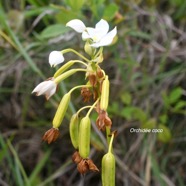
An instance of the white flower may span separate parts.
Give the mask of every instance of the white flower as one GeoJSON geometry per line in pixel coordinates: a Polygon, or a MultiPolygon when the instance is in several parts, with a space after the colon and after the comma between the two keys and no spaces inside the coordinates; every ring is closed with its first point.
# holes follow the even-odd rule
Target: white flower
{"type": "Polygon", "coordinates": [[[117,31],[116,27],[112,30],[109,33],[109,27],[108,22],[102,19],[96,24],[95,28],[87,27],[86,28],[84,24],[81,20],[75,19],[67,23],[67,27],[68,26],[72,28],[76,31],[83,34],[82,35],[83,40],[87,40],[90,39],[92,43],[91,46],[95,48],[99,48],[98,47],[110,45],[112,42],[117,33],[117,31]]]}
{"type": "Polygon", "coordinates": [[[63,54],[59,51],[52,51],[49,55],[49,65],[50,63],[51,67],[54,67],[59,64],[63,62],[64,60],[63,54]]]}
{"type": "Polygon", "coordinates": [[[34,90],[33,89],[32,93],[36,92],[36,96],[45,95],[45,96],[47,100],[56,92],[57,84],[52,80],[54,79],[49,79],[51,80],[47,80],[43,82],[42,82],[36,86],[34,90]]]}
{"type": "Polygon", "coordinates": [[[65,25],[69,27],[70,27],[76,31],[76,32],[81,33],[86,29],[86,27],[82,21],[78,19],[74,19],[70,21],[65,25]]]}

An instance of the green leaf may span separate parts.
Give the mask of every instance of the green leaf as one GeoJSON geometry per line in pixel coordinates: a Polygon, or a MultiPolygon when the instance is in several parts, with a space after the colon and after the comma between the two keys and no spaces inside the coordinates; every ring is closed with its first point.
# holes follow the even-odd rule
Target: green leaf
{"type": "Polygon", "coordinates": [[[104,11],[103,18],[109,21],[110,20],[112,20],[117,12],[118,12],[119,7],[114,3],[112,3],[107,6],[106,7],[104,11]]]}
{"type": "Polygon", "coordinates": [[[164,114],[160,116],[159,119],[161,122],[161,123],[165,124],[167,122],[168,116],[165,114],[164,114]]]}
{"type": "Polygon", "coordinates": [[[60,24],[53,24],[55,25],[51,25],[46,28],[42,31],[40,36],[42,37],[40,38],[46,39],[59,36],[59,35],[63,35],[65,33],[70,29],[65,26],[66,25],[60,24]]]}
{"type": "Polygon", "coordinates": [[[179,110],[185,107],[186,107],[186,101],[181,101],[183,100],[179,101],[178,104],[177,102],[174,108],[175,111],[179,110]]]}
{"type": "Polygon", "coordinates": [[[144,32],[136,31],[130,31],[129,30],[128,35],[135,37],[142,38],[142,39],[151,40],[151,36],[148,34],[144,32]]]}
{"type": "Polygon", "coordinates": [[[65,0],[66,4],[70,6],[72,9],[72,10],[76,11],[80,10],[85,2],[85,0],[65,0]]]}
{"type": "Polygon", "coordinates": [[[130,105],[132,100],[132,97],[130,93],[128,92],[124,92],[121,97],[122,102],[126,104],[126,105],[130,105]]]}
{"type": "Polygon", "coordinates": [[[182,88],[178,87],[178,88],[173,89],[170,94],[169,97],[169,103],[172,104],[176,103],[180,98],[182,96],[182,92],[183,92],[182,88]]]}
{"type": "Polygon", "coordinates": [[[171,139],[171,133],[169,128],[162,124],[161,123],[158,127],[158,129],[162,129],[162,132],[159,132],[158,135],[158,140],[159,140],[164,143],[166,143],[170,141],[171,139]]]}
{"type": "Polygon", "coordinates": [[[145,129],[151,129],[155,128],[156,124],[156,120],[153,118],[149,119],[147,122],[143,123],[142,123],[141,127],[145,129]]]}

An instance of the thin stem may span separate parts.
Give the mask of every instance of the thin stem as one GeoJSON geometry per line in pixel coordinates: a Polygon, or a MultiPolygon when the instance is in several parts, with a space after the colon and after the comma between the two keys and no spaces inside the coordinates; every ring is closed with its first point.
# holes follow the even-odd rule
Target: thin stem
{"type": "Polygon", "coordinates": [[[111,153],[112,151],[112,146],[114,137],[114,133],[113,132],[110,140],[108,152],[111,153]]]}
{"type": "Polygon", "coordinates": [[[85,109],[90,108],[93,106],[91,105],[87,105],[89,106],[85,106],[80,109],[76,112],[76,113],[78,116],[80,112],[85,109]]]}
{"type": "Polygon", "coordinates": [[[83,59],[88,62],[90,62],[90,60],[89,60],[85,57],[75,50],[70,48],[60,51],[64,54],[68,52],[73,52],[74,53],[83,59]]]}
{"type": "Polygon", "coordinates": [[[106,135],[107,143],[109,146],[110,143],[110,139],[111,141],[110,136],[110,127],[106,126],[106,135]]]}
{"type": "Polygon", "coordinates": [[[87,68],[88,66],[88,65],[82,61],[80,60],[70,60],[76,63],[80,63],[86,66],[87,68]]]}
{"type": "Polygon", "coordinates": [[[92,85],[81,85],[77,86],[73,88],[68,92],[71,93],[76,89],[84,87],[92,87],[92,85]]]}
{"type": "Polygon", "coordinates": [[[86,115],[88,118],[91,112],[98,102],[100,98],[99,97],[91,107],[86,115]]]}
{"type": "Polygon", "coordinates": [[[94,57],[96,58],[103,50],[103,48],[102,46],[94,57]]]}

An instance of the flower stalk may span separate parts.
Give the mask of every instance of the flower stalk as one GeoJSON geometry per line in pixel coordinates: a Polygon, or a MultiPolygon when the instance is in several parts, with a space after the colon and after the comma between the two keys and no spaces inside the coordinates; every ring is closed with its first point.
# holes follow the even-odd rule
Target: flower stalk
{"type": "Polygon", "coordinates": [[[76,151],[75,152],[72,157],[73,162],[75,162],[77,166],[77,170],[84,175],[89,171],[98,172],[100,171],[89,157],[91,146],[90,140],[91,132],[91,120],[90,115],[93,110],[96,110],[98,116],[96,122],[97,128],[107,134],[106,135],[108,146],[108,153],[103,156],[102,163],[102,186],[115,186],[115,158],[112,153],[112,149],[114,134],[110,135],[111,131],[112,122],[108,115],[107,109],[109,102],[109,90],[110,84],[108,76],[99,64],[103,62],[104,58],[103,53],[103,47],[106,46],[111,45],[117,33],[117,28],[115,27],[109,32],[109,25],[106,20],[102,19],[96,24],[94,28],[90,27],[86,27],[82,21],[78,19],[74,19],[65,24],[75,31],[82,34],[82,38],[85,42],[84,51],[89,57],[89,59],[77,51],[71,48],[52,51],[49,55],[49,63],[52,68],[60,64],[62,64],[54,74],[53,77],[48,79],[36,86],[32,93],[36,93],[37,97],[44,94],[47,100],[56,93],[58,84],[59,84],[64,80],[77,72],[84,72],[86,82],[71,88],[62,98],[57,109],[52,122],[52,128],[45,132],[43,139],[45,141],[49,144],[57,140],[59,136],[60,127],[63,122],[65,116],[70,102],[72,93],[77,89],[81,89],[82,102],[84,103],[89,102],[89,104],[82,107],[74,114],[73,114],[69,123],[69,132],[72,145],[76,151]],[[77,59],[68,61],[64,64],[65,59],[63,55],[69,52],[72,52],[78,56],[81,60],[77,59]],[[85,109],[89,109],[82,119],[79,118],[80,112],[85,109]],[[81,64],[84,68],[70,68],[76,63],[81,64]]]}

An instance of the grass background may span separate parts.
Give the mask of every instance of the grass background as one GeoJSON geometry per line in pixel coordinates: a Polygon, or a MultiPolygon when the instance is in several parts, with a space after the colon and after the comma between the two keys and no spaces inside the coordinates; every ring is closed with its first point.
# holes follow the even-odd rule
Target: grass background
{"type": "MultiPolygon", "coordinates": [[[[113,122],[113,130],[118,130],[118,135],[114,142],[114,150],[116,157],[116,185],[136,186],[140,185],[151,186],[182,186],[186,185],[186,176],[185,172],[186,162],[186,129],[185,125],[186,119],[186,103],[185,99],[186,93],[186,0],[143,0],[132,0],[128,1],[116,0],[93,0],[87,1],[75,0],[45,0],[41,1],[33,0],[0,0],[0,186],[54,186],[101,185],[100,174],[89,173],[83,177],[77,171],[75,166],[71,161],[71,156],[74,150],[71,144],[68,129],[68,125],[71,115],[83,105],[78,91],[74,94],[64,122],[60,128],[61,136],[56,142],[50,145],[43,143],[41,139],[44,132],[51,127],[51,122],[61,96],[71,88],[85,81],[81,73],[74,75],[66,80],[60,85],[58,93],[49,102],[42,97],[36,97],[30,94],[34,87],[46,78],[51,77],[56,70],[49,67],[48,54],[53,50],[60,50],[71,47],[78,51],[83,53],[83,45],[80,35],[65,27],[66,22],[75,18],[81,19],[87,26],[93,26],[102,18],[106,19],[112,27],[117,26],[118,32],[118,39],[116,45],[104,48],[104,62],[101,66],[110,77],[111,85],[109,112],[113,122]],[[164,129],[163,133],[156,134],[136,133],[130,133],[131,128],[152,128],[164,129]]],[[[100,169],[101,159],[106,150],[104,134],[94,128],[96,115],[92,114],[92,124],[94,131],[91,137],[91,157],[100,169]]],[[[69,60],[77,57],[72,54],[67,54],[64,59],[69,60]]]]}

